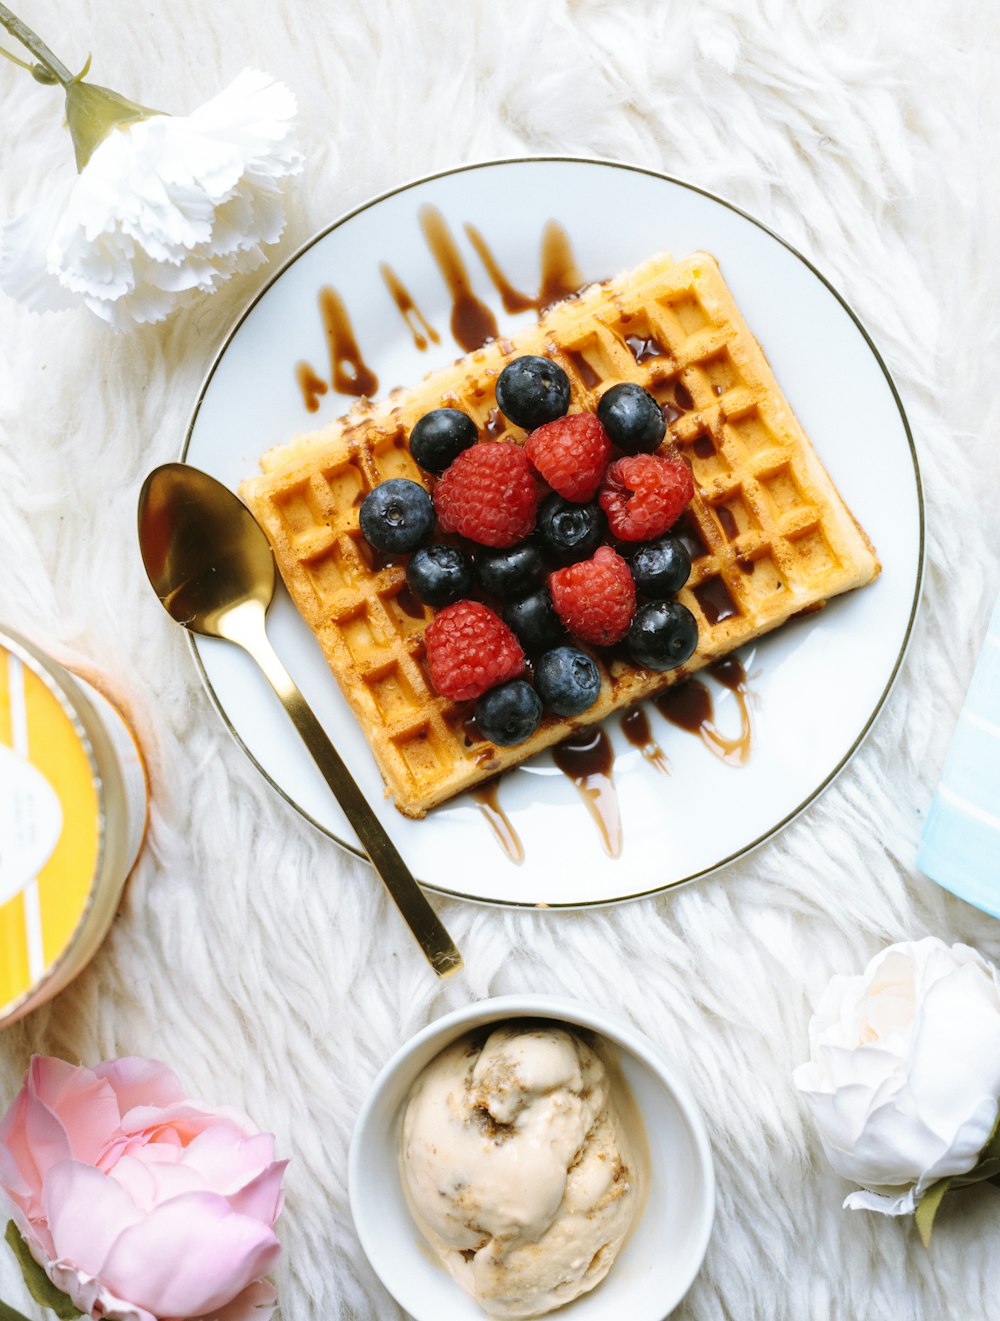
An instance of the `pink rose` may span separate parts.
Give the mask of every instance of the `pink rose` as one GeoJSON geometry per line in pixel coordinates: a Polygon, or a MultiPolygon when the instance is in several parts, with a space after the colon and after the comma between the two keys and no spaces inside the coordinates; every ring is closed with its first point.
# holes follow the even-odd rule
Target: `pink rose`
{"type": "Polygon", "coordinates": [[[273,1226],[283,1204],[280,1182],[287,1161],[274,1161],[274,1140],[236,1109],[213,1109],[187,1099],[175,1074],[160,1062],[126,1057],[87,1070],[52,1058],[34,1057],[22,1088],[0,1125],[0,1187],[34,1259],[85,1315],[122,1321],[179,1321],[202,1317],[217,1321],[267,1321],[277,1296],[264,1276],[274,1268],[281,1250],[273,1226]]]}

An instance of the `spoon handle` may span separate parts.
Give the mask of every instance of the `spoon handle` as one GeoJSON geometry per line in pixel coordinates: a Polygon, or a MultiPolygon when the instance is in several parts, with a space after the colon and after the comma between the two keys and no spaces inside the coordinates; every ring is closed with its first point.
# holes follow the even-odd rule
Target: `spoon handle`
{"type": "Polygon", "coordinates": [[[445,978],[463,967],[462,956],[298,688],[273,649],[262,626],[254,630],[240,629],[239,636],[231,635],[253,658],[268,680],[358,836],[361,844],[437,975],[445,978]]]}

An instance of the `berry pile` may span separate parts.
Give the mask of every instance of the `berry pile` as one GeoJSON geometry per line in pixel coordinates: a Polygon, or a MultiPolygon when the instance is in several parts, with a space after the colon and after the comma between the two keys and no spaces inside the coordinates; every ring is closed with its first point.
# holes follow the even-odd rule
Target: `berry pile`
{"type": "Polygon", "coordinates": [[[406,583],[417,598],[438,611],[425,633],[427,669],[436,692],[453,701],[476,701],[475,720],[483,736],[501,747],[522,743],[535,732],[546,709],[563,718],[582,714],[596,703],[602,686],[598,664],[574,640],[595,648],[623,645],[636,664],[661,672],[682,665],[696,649],[699,634],[693,615],[673,598],[687,580],[691,565],[686,548],[668,532],[693,497],[693,481],[686,463],[676,452],[658,452],[666,430],[663,414],[653,397],[633,383],[617,384],[603,394],[596,413],[569,414],[569,378],[557,363],[537,356],[510,361],[497,380],[497,405],[512,422],[530,431],[522,446],[510,441],[480,441],[473,420],[452,407],[433,410],[418,421],[410,435],[411,454],[431,477],[432,493],[416,482],[393,478],[372,489],[360,508],[360,526],[365,539],[379,552],[410,555],[406,583]]]}

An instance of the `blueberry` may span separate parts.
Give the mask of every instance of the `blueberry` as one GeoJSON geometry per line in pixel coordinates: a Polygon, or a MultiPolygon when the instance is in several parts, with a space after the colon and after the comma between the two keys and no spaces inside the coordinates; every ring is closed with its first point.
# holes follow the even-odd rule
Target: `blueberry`
{"type": "Polygon", "coordinates": [[[420,601],[432,607],[442,607],[469,596],[473,583],[473,572],[471,560],[464,552],[452,546],[441,544],[433,544],[416,551],[406,568],[406,580],[411,590],[420,601]]]}
{"type": "Polygon", "coordinates": [[[663,671],[673,669],[687,661],[695,650],[698,640],[697,624],[691,612],[678,601],[646,603],[637,610],[626,638],[627,649],[637,663],[652,670],[663,671]]]}
{"type": "Polygon", "coordinates": [[[632,557],[630,567],[638,590],[648,598],[663,599],[674,595],[687,581],[691,567],[690,555],[684,545],[675,536],[665,535],[659,539],[640,545],[632,557]]]}
{"type": "Polygon", "coordinates": [[[581,650],[568,646],[562,646],[547,652],[534,663],[534,675],[536,687],[543,704],[555,714],[564,717],[576,716],[589,709],[597,699],[601,688],[600,672],[593,658],[581,650]]]}
{"type": "Polygon", "coordinates": [[[537,547],[529,542],[524,542],[506,549],[484,549],[476,555],[476,572],[483,590],[491,595],[505,599],[523,596],[541,582],[545,568],[543,559],[537,547]]]}
{"type": "Polygon", "coordinates": [[[666,424],[663,412],[651,394],[637,384],[626,382],[614,386],[603,395],[598,403],[597,415],[613,443],[629,454],[654,452],[664,438],[666,424]]]}
{"type": "Polygon", "coordinates": [[[439,475],[449,466],[459,454],[477,442],[478,434],[476,426],[467,415],[458,410],[450,408],[441,408],[432,411],[421,417],[411,430],[409,441],[411,454],[417,463],[427,471],[439,475]]]}
{"type": "Polygon", "coordinates": [[[434,529],[435,517],[434,505],[428,492],[416,482],[401,478],[392,478],[375,486],[362,503],[359,514],[361,530],[369,544],[378,551],[396,553],[413,551],[428,541],[434,529]]]}
{"type": "Polygon", "coordinates": [[[553,492],[543,501],[538,513],[536,527],[546,552],[560,564],[567,565],[590,557],[604,540],[606,529],[606,517],[597,504],[576,504],[553,492]]]}
{"type": "Polygon", "coordinates": [[[536,654],[558,645],[567,636],[556,612],[548,588],[542,587],[533,593],[516,601],[507,604],[502,611],[502,618],[517,636],[526,652],[536,654]]]}
{"type": "Polygon", "coordinates": [[[514,679],[489,690],[479,698],[475,708],[475,721],[484,737],[495,744],[506,747],[522,743],[534,733],[540,722],[542,714],[542,703],[532,686],[524,679],[514,679]]]}
{"type": "Polygon", "coordinates": [[[530,431],[565,414],[570,404],[570,384],[568,376],[561,366],[547,358],[528,355],[513,359],[501,372],[496,384],[496,398],[501,411],[515,424],[530,431]]]}

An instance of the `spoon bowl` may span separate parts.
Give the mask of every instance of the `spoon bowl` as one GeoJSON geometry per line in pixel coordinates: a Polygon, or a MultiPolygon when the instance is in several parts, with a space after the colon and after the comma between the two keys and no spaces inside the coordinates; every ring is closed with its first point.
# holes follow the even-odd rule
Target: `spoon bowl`
{"type": "Polygon", "coordinates": [[[259,525],[238,497],[211,476],[189,465],[169,462],[150,473],[141,489],[138,511],[139,544],[147,576],[163,606],[175,621],[196,634],[224,639],[241,646],[261,668],[355,830],[364,849],[438,975],[447,976],[462,967],[461,955],[306,701],[271,646],[266,634],[265,616],[275,591],[275,566],[269,544],[259,525]]]}
{"type": "Polygon", "coordinates": [[[275,564],[266,537],[248,509],[233,493],[212,477],[188,465],[173,462],[159,468],[145,480],[139,503],[139,542],[146,573],[159,599],[173,619],[193,632],[208,636],[226,636],[223,625],[228,612],[251,601],[267,611],[275,590],[275,564]]]}

